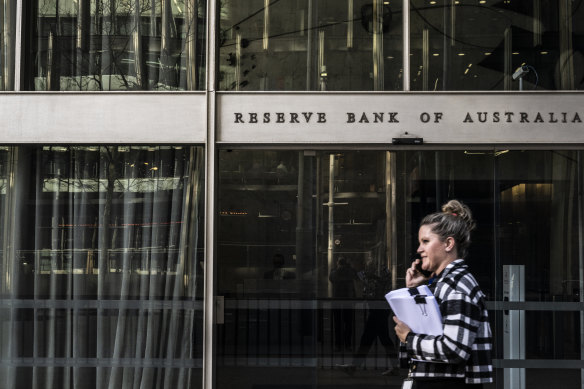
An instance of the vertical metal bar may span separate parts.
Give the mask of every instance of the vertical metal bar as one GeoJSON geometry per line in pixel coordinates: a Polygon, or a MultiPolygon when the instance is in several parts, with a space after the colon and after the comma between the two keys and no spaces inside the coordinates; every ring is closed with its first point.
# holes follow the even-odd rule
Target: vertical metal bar
{"type": "Polygon", "coordinates": [[[156,7],[156,0],[151,0],[150,5],[151,9],[150,16],[150,36],[153,37],[157,35],[157,28],[156,7]]]}
{"type": "Polygon", "coordinates": [[[347,9],[347,49],[352,49],[353,47],[354,31],[354,0],[348,0],[347,9]]]}
{"type": "Polygon", "coordinates": [[[409,0],[403,0],[402,7],[403,31],[402,30],[403,38],[403,91],[410,91],[410,5],[409,0]]]}
{"type": "Polygon", "coordinates": [[[172,63],[171,58],[171,34],[172,10],[170,0],[161,0],[161,25],[160,48],[160,71],[159,81],[167,85],[171,84],[170,75],[172,63]]]}
{"type": "Polygon", "coordinates": [[[85,53],[88,46],[87,37],[89,33],[90,13],[90,2],[86,0],[79,0],[77,4],[76,42],[75,53],[75,72],[74,77],[77,81],[77,90],[83,90],[83,66],[87,58],[85,58],[85,53]]]}
{"type": "MultiPolygon", "coordinates": [[[[320,155],[315,152],[300,151],[299,154],[303,155],[310,155],[314,157],[315,169],[315,178],[317,185],[315,185],[315,202],[316,206],[315,219],[315,235],[313,251],[314,258],[317,258],[317,274],[316,272],[317,279],[322,279],[318,277],[328,277],[328,273],[322,274],[322,270],[320,264],[321,263],[319,254],[320,250],[321,239],[323,228],[322,224],[323,218],[321,203],[322,205],[322,185],[320,185],[322,175],[321,168],[321,164],[322,160],[320,155]]],[[[300,166],[298,170],[300,171],[300,166]]]]}
{"type": "Polygon", "coordinates": [[[456,9],[455,4],[456,6],[456,0],[450,0],[450,33],[451,41],[450,45],[454,47],[456,44],[456,9]]]}
{"type": "Polygon", "coordinates": [[[512,84],[512,32],[510,26],[504,30],[504,90],[511,90],[512,84]]]}
{"type": "Polygon", "coordinates": [[[267,51],[269,48],[269,41],[270,19],[270,0],[264,0],[264,20],[263,41],[263,50],[267,51]]]}
{"type": "MultiPolygon", "coordinates": [[[[583,238],[584,234],[584,209],[583,182],[582,151],[577,151],[577,186],[578,190],[577,195],[578,219],[578,235],[579,239],[578,246],[578,258],[579,266],[578,264],[579,274],[578,278],[579,282],[579,301],[584,303],[584,242],[583,238]]],[[[580,311],[580,359],[584,361],[584,311],[580,311]]],[[[581,388],[584,389],[584,369],[580,369],[581,379],[581,388]]]]}
{"type": "Polygon", "coordinates": [[[381,0],[374,0],[373,5],[372,36],[373,40],[372,45],[373,67],[374,91],[380,91],[384,89],[384,69],[383,46],[383,4],[381,0]]]}
{"type": "Polygon", "coordinates": [[[325,60],[325,30],[321,29],[318,33],[318,58],[319,80],[319,91],[326,91],[327,86],[326,84],[327,74],[325,60]]]}
{"type": "Polygon", "coordinates": [[[541,9],[541,0],[533,0],[533,47],[538,46],[542,44],[542,32],[541,9]]]}
{"type": "Polygon", "coordinates": [[[53,70],[54,72],[53,63],[53,53],[54,35],[52,31],[49,32],[47,51],[47,59],[46,82],[46,90],[48,91],[52,90],[53,86],[53,70]]]}
{"type": "Polygon", "coordinates": [[[313,0],[308,0],[307,25],[307,45],[306,68],[306,90],[312,90],[312,79],[313,75],[312,74],[312,63],[313,31],[312,26],[313,28],[313,0]]]}
{"type": "Polygon", "coordinates": [[[397,206],[396,201],[397,197],[396,188],[397,182],[396,153],[394,152],[387,151],[385,161],[385,180],[386,214],[386,255],[391,273],[392,283],[392,289],[397,289],[397,206]]]}
{"type": "Polygon", "coordinates": [[[0,91],[6,91],[7,89],[6,85],[9,85],[9,80],[13,78],[14,74],[14,69],[10,70],[10,65],[12,62],[12,55],[11,44],[14,38],[11,33],[11,29],[12,23],[8,22],[11,13],[10,10],[10,1],[3,0],[0,4],[0,20],[3,24],[2,33],[0,37],[0,54],[2,57],[2,76],[0,80],[0,91]]]}
{"type": "Polygon", "coordinates": [[[241,32],[237,32],[236,35],[236,48],[235,46],[236,54],[236,59],[235,80],[235,90],[238,91],[240,90],[241,76],[241,46],[242,36],[241,32]]]}
{"type": "Polygon", "coordinates": [[[430,45],[429,42],[429,30],[426,25],[423,30],[422,55],[422,69],[423,90],[426,91],[428,90],[429,82],[428,78],[429,76],[429,55],[430,57],[429,50],[430,45]]]}
{"type": "MultiPolygon", "coordinates": [[[[305,220],[304,216],[305,198],[305,187],[304,183],[305,179],[305,161],[304,154],[301,150],[298,154],[298,159],[297,198],[296,221],[296,261],[297,265],[301,264],[305,262],[304,231],[304,226],[305,220]]],[[[302,277],[302,273],[300,273],[300,277],[302,277]]]]}
{"type": "MultiPolygon", "coordinates": [[[[327,263],[327,275],[332,268],[333,264],[334,246],[334,191],[335,160],[335,156],[332,152],[329,156],[329,187],[328,216],[328,236],[327,263]]],[[[332,295],[332,287],[331,283],[328,283],[329,289],[328,297],[332,295]]]]}
{"type": "Polygon", "coordinates": [[[1,42],[2,68],[2,78],[0,88],[3,91],[12,90],[14,87],[14,83],[15,67],[14,69],[15,41],[16,37],[14,31],[16,21],[13,17],[15,9],[13,0],[3,0],[0,11],[0,16],[3,23],[1,42]]]}
{"type": "Polygon", "coordinates": [[[206,72],[207,134],[205,148],[205,245],[205,263],[204,267],[205,285],[203,324],[203,389],[213,389],[215,380],[214,369],[214,356],[215,335],[214,331],[215,313],[215,248],[216,244],[215,223],[215,196],[217,163],[216,134],[216,66],[217,10],[218,1],[207,0],[207,9],[206,49],[207,55],[206,72]]]}
{"type": "Polygon", "coordinates": [[[133,40],[134,58],[134,62],[136,77],[136,81],[141,89],[146,89],[145,87],[147,84],[143,77],[144,75],[142,51],[143,51],[143,42],[141,22],[141,2],[138,0],[134,0],[134,23],[133,40]]]}
{"type": "MultiPolygon", "coordinates": [[[[447,34],[443,34],[443,42],[442,75],[442,90],[449,90],[449,80],[450,60],[452,51],[451,47],[454,47],[454,43],[453,40],[448,38],[447,34]]],[[[446,30],[446,26],[451,25],[451,21],[452,13],[449,13],[447,8],[444,6],[443,15],[443,25],[446,30]]],[[[450,5],[454,8],[454,4],[450,5]]]]}
{"type": "Polygon", "coordinates": [[[560,58],[560,74],[561,90],[573,90],[575,86],[574,79],[574,56],[572,38],[573,31],[572,24],[572,2],[567,0],[561,0],[559,3],[559,20],[560,32],[559,36],[560,58]]]}
{"type": "Polygon", "coordinates": [[[21,59],[22,51],[22,31],[23,11],[22,0],[17,0],[16,5],[15,36],[14,37],[15,42],[14,49],[14,91],[21,91],[21,75],[22,57],[21,59]]]}
{"type": "MultiPolygon", "coordinates": [[[[503,312],[500,308],[499,302],[503,300],[503,287],[502,278],[503,274],[502,270],[503,268],[500,250],[500,227],[502,223],[501,216],[501,198],[499,178],[500,177],[498,165],[498,159],[491,156],[492,176],[492,196],[493,200],[492,217],[492,236],[494,259],[491,269],[493,275],[492,279],[494,280],[493,289],[495,292],[495,311],[488,314],[494,313],[495,317],[495,333],[504,333],[503,326],[503,312]]],[[[503,352],[503,336],[499,336],[494,341],[493,347],[496,354],[501,355],[503,352]]],[[[498,387],[501,388],[503,385],[499,383],[498,387]]]]}
{"type": "Polygon", "coordinates": [[[197,63],[198,35],[198,0],[190,0],[184,4],[187,6],[185,7],[186,19],[188,24],[187,33],[184,39],[186,39],[185,46],[186,46],[187,56],[186,75],[187,73],[186,88],[188,90],[196,90],[199,86],[197,63]]]}
{"type": "MultiPolygon", "coordinates": [[[[16,251],[15,242],[17,242],[18,230],[16,227],[17,209],[16,204],[17,200],[21,194],[18,187],[16,186],[20,156],[21,147],[12,146],[7,159],[8,169],[4,212],[3,251],[3,257],[2,282],[1,289],[4,294],[11,295],[16,289],[16,283],[15,274],[18,268],[16,262],[16,251]]],[[[12,362],[17,356],[17,344],[14,336],[9,336],[2,357],[6,358],[12,362]]],[[[17,309],[11,305],[8,321],[7,331],[12,335],[16,334],[18,323],[15,319],[17,314],[17,309]]],[[[15,369],[10,369],[5,380],[6,387],[16,387],[16,376],[15,369]]]]}

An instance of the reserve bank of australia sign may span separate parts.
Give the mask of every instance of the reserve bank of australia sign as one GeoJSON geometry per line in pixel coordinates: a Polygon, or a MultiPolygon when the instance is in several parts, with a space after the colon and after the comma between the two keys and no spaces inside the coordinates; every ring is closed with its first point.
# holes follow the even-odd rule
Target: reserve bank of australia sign
{"type": "Polygon", "coordinates": [[[219,142],[256,143],[390,143],[392,138],[407,137],[423,138],[425,144],[492,143],[584,143],[584,95],[576,92],[536,93],[437,93],[341,94],[273,94],[226,94],[220,96],[219,142]]]}

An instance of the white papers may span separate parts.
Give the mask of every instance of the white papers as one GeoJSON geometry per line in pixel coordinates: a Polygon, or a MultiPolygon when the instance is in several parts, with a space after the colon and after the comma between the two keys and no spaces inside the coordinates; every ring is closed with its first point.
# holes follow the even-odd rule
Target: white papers
{"type": "Polygon", "coordinates": [[[415,334],[438,335],[443,335],[443,326],[441,314],[436,299],[430,290],[427,285],[417,287],[417,293],[413,296],[409,288],[404,288],[392,291],[385,295],[385,297],[392,309],[395,315],[409,327],[415,334]]]}

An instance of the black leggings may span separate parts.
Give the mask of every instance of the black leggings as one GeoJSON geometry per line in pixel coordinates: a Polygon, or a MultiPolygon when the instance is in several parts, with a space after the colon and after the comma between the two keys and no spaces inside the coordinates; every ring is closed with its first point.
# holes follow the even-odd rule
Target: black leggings
{"type": "Polygon", "coordinates": [[[450,378],[414,378],[413,389],[476,389],[480,389],[484,386],[481,384],[467,384],[464,379],[450,378]]]}

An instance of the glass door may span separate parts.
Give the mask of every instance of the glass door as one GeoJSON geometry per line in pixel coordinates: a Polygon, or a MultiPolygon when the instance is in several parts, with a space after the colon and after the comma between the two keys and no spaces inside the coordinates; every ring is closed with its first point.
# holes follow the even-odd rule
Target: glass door
{"type": "MultiPolygon", "coordinates": [[[[218,295],[224,298],[224,311],[217,326],[217,388],[228,388],[234,382],[245,383],[248,388],[325,386],[340,383],[350,377],[356,387],[363,382],[362,372],[374,378],[379,385],[385,385],[388,378],[381,374],[396,366],[396,343],[388,322],[390,312],[382,296],[392,287],[387,242],[386,151],[309,152],[303,151],[223,150],[220,154],[219,212],[217,273],[218,295]]],[[[391,377],[396,385],[399,381],[397,368],[391,377]]]]}

